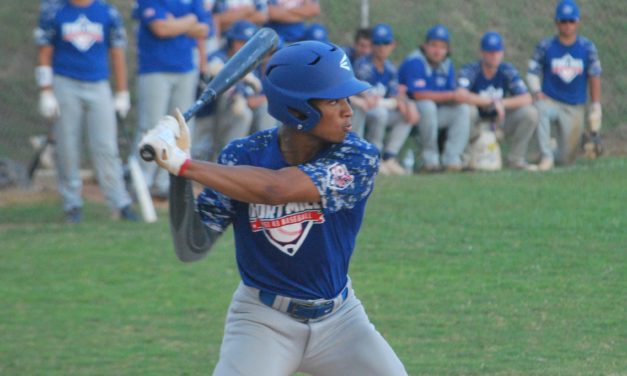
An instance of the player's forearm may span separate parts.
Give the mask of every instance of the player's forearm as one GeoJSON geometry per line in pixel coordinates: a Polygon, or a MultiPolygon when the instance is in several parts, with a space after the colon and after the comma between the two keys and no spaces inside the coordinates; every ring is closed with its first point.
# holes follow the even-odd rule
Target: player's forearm
{"type": "Polygon", "coordinates": [[[268,17],[269,21],[282,22],[287,23],[302,22],[302,17],[294,12],[290,9],[288,9],[278,6],[268,6],[268,17]]]}
{"type": "Polygon", "coordinates": [[[600,103],[601,101],[601,80],[600,76],[594,76],[596,77],[591,77],[590,76],[589,81],[590,101],[594,103],[600,103]]]}
{"type": "Polygon", "coordinates": [[[320,14],[320,8],[319,4],[314,2],[310,2],[300,7],[294,8],[290,11],[294,14],[298,16],[303,20],[307,18],[309,18],[317,16],[320,14]]]}
{"type": "MultiPolygon", "coordinates": [[[[38,51],[37,61],[37,65],[40,66],[51,67],[52,63],[52,56],[55,49],[50,45],[46,45],[40,47],[38,51]]],[[[51,89],[52,85],[50,84],[46,84],[44,85],[40,85],[40,89],[43,90],[51,89]]]]}
{"type": "Polygon", "coordinates": [[[128,89],[128,74],[126,61],[125,54],[125,50],[122,48],[110,48],[110,58],[114,80],[116,92],[127,91],[128,89]]]}
{"type": "Polygon", "coordinates": [[[209,26],[205,23],[197,23],[185,34],[189,36],[190,37],[196,39],[202,39],[206,38],[207,35],[209,30],[209,26]]]}
{"type": "Polygon", "coordinates": [[[246,19],[250,20],[249,21],[258,25],[261,25],[268,21],[268,14],[263,12],[258,12],[256,11],[246,19]]]}
{"type": "Polygon", "coordinates": [[[412,93],[413,100],[429,100],[433,101],[437,103],[442,103],[453,102],[455,99],[455,91],[441,91],[443,92],[435,91],[421,91],[412,93]]]}
{"type": "Polygon", "coordinates": [[[224,194],[236,200],[244,202],[268,204],[272,205],[290,202],[318,202],[320,198],[319,193],[309,178],[301,171],[294,167],[285,168],[280,170],[273,170],[251,166],[227,166],[209,162],[191,161],[184,172],[183,176],[224,194]]]}
{"type": "Polygon", "coordinates": [[[194,26],[198,23],[197,18],[194,14],[190,14],[177,18],[172,18],[157,20],[149,24],[149,28],[158,38],[170,38],[185,34],[194,26]]]}
{"type": "Polygon", "coordinates": [[[502,100],[503,105],[505,109],[514,109],[518,108],[532,104],[533,99],[530,93],[524,93],[516,96],[508,97],[502,100]]]}
{"type": "Polygon", "coordinates": [[[243,19],[247,19],[255,13],[255,8],[252,6],[244,6],[232,9],[227,12],[221,13],[214,15],[214,19],[218,22],[216,22],[220,27],[221,30],[228,30],[233,23],[239,20],[243,19]]]}

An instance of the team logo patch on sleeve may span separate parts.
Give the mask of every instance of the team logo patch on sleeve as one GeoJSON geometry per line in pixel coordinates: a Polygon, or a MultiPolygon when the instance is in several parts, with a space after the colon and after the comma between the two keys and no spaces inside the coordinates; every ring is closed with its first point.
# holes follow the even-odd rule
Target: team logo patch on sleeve
{"type": "Polygon", "coordinates": [[[348,170],[344,164],[335,163],[328,168],[328,172],[327,179],[328,187],[335,190],[343,190],[352,184],[354,180],[354,176],[350,174],[348,170]]]}

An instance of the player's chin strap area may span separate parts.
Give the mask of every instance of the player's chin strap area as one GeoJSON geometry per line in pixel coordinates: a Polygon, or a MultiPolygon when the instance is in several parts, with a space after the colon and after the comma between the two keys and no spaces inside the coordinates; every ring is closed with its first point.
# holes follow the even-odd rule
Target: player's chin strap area
{"type": "Polygon", "coordinates": [[[204,224],[196,211],[196,207],[191,183],[188,179],[172,175],[170,175],[169,213],[170,217],[170,226],[176,254],[181,261],[186,262],[191,262],[199,260],[205,256],[222,233],[210,229],[204,224]]]}
{"type": "Polygon", "coordinates": [[[319,320],[337,311],[340,307],[347,299],[351,290],[350,278],[347,284],[337,297],[331,299],[303,300],[286,297],[262,290],[259,291],[259,298],[262,303],[277,310],[288,314],[297,320],[306,322],[312,320],[319,320]]]}

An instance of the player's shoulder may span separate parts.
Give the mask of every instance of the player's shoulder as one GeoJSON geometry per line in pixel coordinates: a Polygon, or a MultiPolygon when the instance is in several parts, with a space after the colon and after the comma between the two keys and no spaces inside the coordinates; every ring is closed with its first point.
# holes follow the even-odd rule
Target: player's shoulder
{"type": "Polygon", "coordinates": [[[397,71],[397,67],[396,64],[389,59],[386,59],[384,63],[384,68],[386,71],[395,72],[397,71]]]}
{"type": "Polygon", "coordinates": [[[589,50],[596,50],[596,46],[595,43],[588,38],[584,36],[578,35],[576,43],[583,47],[584,49],[589,50]]]}
{"type": "Polygon", "coordinates": [[[476,60],[471,62],[461,65],[460,69],[461,71],[472,72],[477,72],[481,70],[481,64],[480,60],[476,60]]]}
{"type": "Polygon", "coordinates": [[[403,61],[403,63],[423,63],[427,60],[426,59],[423,53],[420,49],[415,49],[408,54],[403,61]]]}
{"type": "Polygon", "coordinates": [[[554,44],[559,42],[559,39],[554,34],[553,36],[549,36],[542,39],[538,42],[537,47],[539,49],[546,50],[550,48],[554,44]]]}
{"type": "Polygon", "coordinates": [[[247,164],[251,155],[266,152],[273,143],[276,143],[278,127],[275,127],[270,129],[259,131],[244,137],[231,140],[223,149],[219,158],[219,163],[229,165],[247,164]]]}
{"type": "Polygon", "coordinates": [[[518,69],[516,67],[513,63],[506,61],[504,61],[500,64],[498,69],[507,74],[511,74],[513,73],[517,74],[518,73],[518,69]]]}

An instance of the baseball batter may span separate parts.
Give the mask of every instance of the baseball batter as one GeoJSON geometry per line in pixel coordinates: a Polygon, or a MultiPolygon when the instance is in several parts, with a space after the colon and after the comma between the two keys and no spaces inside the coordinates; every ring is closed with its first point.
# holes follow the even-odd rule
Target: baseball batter
{"type": "Polygon", "coordinates": [[[187,128],[181,115],[165,118],[142,140],[157,150],[157,163],[174,175],[171,195],[191,225],[181,239],[194,239],[193,244],[177,244],[176,249],[180,260],[193,261],[201,257],[230,224],[234,227],[237,262],[242,280],[234,295],[228,312],[220,357],[213,375],[287,376],[299,371],[317,375],[406,375],[403,365],[385,340],[374,328],[352,288],[347,272],[368,198],[372,191],[379,160],[377,149],[351,132],[352,109],[347,98],[368,88],[368,84],[356,79],[346,54],[336,45],[314,41],[306,41],[284,47],[273,55],[267,65],[263,86],[268,99],[269,111],[283,125],[231,142],[222,152],[218,164],[191,160],[188,151],[189,140],[187,128]],[[191,184],[187,178],[207,187],[198,197],[195,208],[191,197],[191,184]],[[194,247],[204,238],[208,246],[201,250],[194,247]],[[169,132],[177,137],[160,137],[169,132]]]}
{"type": "Polygon", "coordinates": [[[115,112],[124,118],[130,109],[130,97],[127,88],[127,75],[125,57],[126,35],[121,17],[116,8],[101,0],[70,0],[65,2],[57,1],[42,1],[39,24],[35,34],[39,48],[36,76],[40,92],[39,108],[42,115],[47,118],[55,119],[54,134],[56,145],[58,188],[63,200],[63,207],[66,223],[80,223],[83,203],[81,196],[82,181],[79,172],[81,160],[81,144],[84,125],[87,129],[88,142],[98,182],[111,208],[116,211],[121,219],[136,220],[136,216],[131,209],[131,199],[124,186],[122,166],[118,151],[115,112]],[[111,63],[117,93],[113,97],[109,81],[111,63]]]}
{"type": "Polygon", "coordinates": [[[588,110],[588,123],[593,139],[597,139],[601,126],[602,113],[601,102],[601,65],[596,46],[588,39],[577,34],[580,15],[579,9],[573,0],[563,0],[557,5],[555,18],[558,34],[543,40],[538,44],[529,65],[527,80],[531,91],[534,95],[539,114],[539,124],[537,132],[539,146],[542,157],[538,167],[542,170],[552,169],[555,160],[558,164],[570,164],[575,161],[579,145],[584,129],[585,105],[587,101],[587,92],[588,86],[590,91],[590,104],[588,110]],[[551,147],[551,123],[557,124],[557,148],[555,155],[551,147]]]}

